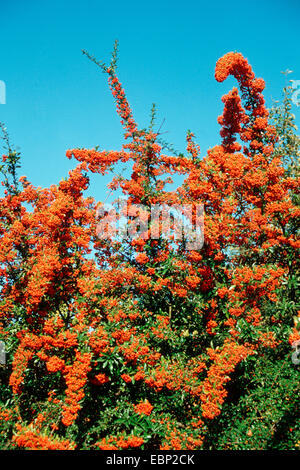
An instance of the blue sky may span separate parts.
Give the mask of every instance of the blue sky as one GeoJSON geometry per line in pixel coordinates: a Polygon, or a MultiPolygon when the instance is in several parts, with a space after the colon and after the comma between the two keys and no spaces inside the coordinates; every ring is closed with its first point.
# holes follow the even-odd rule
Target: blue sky
{"type": "MultiPolygon", "coordinates": [[[[22,152],[22,168],[20,175],[26,174],[30,181],[37,186],[48,186],[61,180],[76,163],[65,158],[67,148],[83,147],[90,148],[98,144],[101,149],[120,149],[123,142],[122,131],[105,75],[80,52],[84,48],[101,60],[108,62],[115,38],[119,40],[119,54],[118,73],[137,121],[142,127],[148,124],[152,102],[158,106],[158,126],[164,118],[164,137],[179,151],[184,151],[186,131],[190,129],[195,133],[203,153],[220,141],[217,117],[222,111],[221,96],[236,84],[232,78],[219,85],[214,78],[214,69],[217,59],[229,51],[238,51],[248,58],[257,76],[264,78],[266,83],[265,97],[268,105],[280,97],[285,78],[280,72],[287,69],[294,70],[289,78],[300,81],[299,34],[299,22],[300,4],[298,0],[208,1],[116,1],[0,0],[0,79],[6,83],[6,105],[0,104],[0,121],[5,123],[13,142],[22,152]]],[[[100,200],[105,197],[108,178],[94,175],[88,193],[100,200]]],[[[300,108],[293,106],[298,126],[300,119],[300,108]]]]}

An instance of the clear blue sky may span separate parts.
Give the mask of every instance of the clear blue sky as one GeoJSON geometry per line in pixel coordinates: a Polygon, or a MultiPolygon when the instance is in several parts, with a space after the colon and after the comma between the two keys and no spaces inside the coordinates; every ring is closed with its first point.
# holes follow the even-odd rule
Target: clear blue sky
{"type": "MultiPolygon", "coordinates": [[[[101,149],[120,149],[123,141],[122,131],[105,75],[81,54],[81,49],[86,49],[100,60],[109,60],[114,40],[119,39],[119,56],[118,75],[125,89],[136,120],[142,126],[147,125],[151,106],[154,101],[158,107],[158,124],[165,117],[164,137],[180,151],[184,151],[186,130],[190,129],[195,133],[203,153],[220,141],[217,119],[222,110],[221,96],[235,84],[232,78],[221,84],[214,81],[214,67],[218,58],[229,51],[239,51],[247,57],[257,75],[265,79],[267,85],[265,95],[268,105],[280,95],[285,80],[280,71],[292,69],[291,79],[300,80],[299,35],[300,4],[298,0],[222,1],[143,1],[50,0],[0,0],[0,79],[6,82],[7,103],[0,106],[0,121],[5,122],[13,142],[22,152],[22,169],[20,174],[25,174],[36,186],[48,186],[62,179],[76,162],[67,160],[65,153],[68,148],[82,147],[89,148],[99,144],[101,149]]],[[[105,183],[109,180],[98,175],[93,178],[89,194],[102,200],[106,193],[105,183]]],[[[295,106],[293,110],[299,126],[300,109],[295,106]]]]}

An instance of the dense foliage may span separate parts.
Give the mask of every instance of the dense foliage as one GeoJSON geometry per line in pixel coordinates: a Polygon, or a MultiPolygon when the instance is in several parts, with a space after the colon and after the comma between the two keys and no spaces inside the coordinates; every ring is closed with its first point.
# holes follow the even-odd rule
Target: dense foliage
{"type": "Polygon", "coordinates": [[[298,449],[300,444],[299,395],[299,366],[291,359],[299,340],[299,306],[297,302],[299,242],[297,228],[299,205],[297,164],[291,164],[290,157],[298,157],[299,141],[295,135],[288,87],[283,105],[275,107],[270,117],[262,93],[265,83],[255,76],[247,60],[239,53],[230,52],[217,61],[215,79],[220,83],[232,74],[239,85],[222,98],[224,110],[218,121],[221,127],[221,142],[202,156],[192,133],[187,133],[186,154],[166,155],[159,131],[155,132],[155,109],[148,129],[139,129],[116,73],[116,49],[109,67],[85,53],[106,73],[124,130],[125,140],[122,150],[74,149],[67,151],[67,156],[80,162],[66,179],[48,188],[34,187],[25,177],[17,178],[20,156],[11,146],[6,130],[2,128],[6,150],[1,167],[4,190],[0,210],[0,340],[5,342],[7,364],[0,366],[0,449],[298,449]],[[84,195],[91,173],[113,174],[109,189],[126,197],[129,222],[134,223],[136,206],[141,205],[146,213],[155,205],[204,205],[204,244],[198,249],[190,249],[187,240],[160,236],[153,240],[150,223],[139,236],[120,239],[111,231],[102,236],[103,205],[84,195]],[[126,172],[117,175],[114,168],[121,163],[126,165],[126,172]],[[177,181],[177,174],[184,180],[178,188],[172,189],[177,181]]]}

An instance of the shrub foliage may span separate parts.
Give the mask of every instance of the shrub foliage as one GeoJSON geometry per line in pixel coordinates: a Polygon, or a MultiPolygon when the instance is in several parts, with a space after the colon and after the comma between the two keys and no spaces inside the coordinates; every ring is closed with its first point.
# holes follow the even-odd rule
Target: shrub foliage
{"type": "Polygon", "coordinates": [[[0,427],[1,449],[240,449],[297,449],[300,444],[299,406],[299,367],[291,357],[299,340],[298,257],[297,221],[299,214],[297,159],[299,147],[290,106],[290,88],[286,87],[284,103],[268,111],[263,97],[264,81],[256,77],[246,58],[239,53],[230,52],[217,61],[215,79],[220,83],[232,74],[238,85],[222,98],[224,109],[219,119],[221,142],[202,156],[192,132],[187,133],[185,154],[170,155],[155,128],[155,108],[148,128],[141,130],[136,121],[116,73],[116,47],[109,66],[85,53],[107,76],[124,131],[125,142],[121,150],[69,149],[66,156],[79,162],[66,179],[48,188],[34,187],[26,177],[17,178],[21,155],[12,148],[6,129],[2,126],[5,154],[0,168],[4,190],[0,210],[0,340],[6,344],[6,363],[1,366],[0,427]],[[112,174],[109,189],[126,197],[129,222],[134,225],[134,209],[140,204],[149,211],[153,205],[204,206],[204,243],[200,249],[189,249],[186,239],[144,236],[151,231],[150,224],[140,236],[120,239],[110,232],[104,237],[98,236],[102,205],[85,195],[91,173],[112,174]],[[118,175],[115,170],[119,164],[125,165],[126,171],[118,175]]]}

